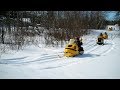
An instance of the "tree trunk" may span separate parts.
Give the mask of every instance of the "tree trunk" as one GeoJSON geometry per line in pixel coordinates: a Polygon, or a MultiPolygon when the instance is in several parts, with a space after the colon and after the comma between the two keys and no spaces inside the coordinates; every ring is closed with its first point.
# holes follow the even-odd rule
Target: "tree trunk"
{"type": "Polygon", "coordinates": [[[2,36],[1,39],[3,45],[4,43],[4,30],[2,25],[2,36]]]}

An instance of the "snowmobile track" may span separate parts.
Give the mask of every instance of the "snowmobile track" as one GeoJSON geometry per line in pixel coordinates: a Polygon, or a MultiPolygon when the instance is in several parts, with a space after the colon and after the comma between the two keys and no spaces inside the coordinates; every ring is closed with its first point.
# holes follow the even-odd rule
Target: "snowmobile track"
{"type": "MultiPolygon", "coordinates": [[[[17,59],[17,60],[16,59],[14,60],[14,58],[9,60],[12,60],[12,61],[8,61],[9,59],[4,59],[0,61],[0,64],[29,64],[29,63],[34,63],[34,62],[37,62],[37,63],[45,63],[45,62],[51,62],[51,61],[53,62],[53,61],[56,61],[60,59],[60,57],[58,56],[58,54],[53,54],[53,55],[46,55],[46,56],[41,56],[37,58],[33,58],[33,59],[30,57],[19,58],[19,59],[17,59]],[[20,59],[21,59],[21,60],[20,59]],[[22,59],[23,59],[23,60],[22,59]],[[32,59],[32,60],[31,59],[32,59]],[[14,61],[13,60],[14,60],[14,61]],[[15,61],[16,60],[16,61],[15,61]]],[[[62,54],[61,54],[62,55],[62,54]]]]}

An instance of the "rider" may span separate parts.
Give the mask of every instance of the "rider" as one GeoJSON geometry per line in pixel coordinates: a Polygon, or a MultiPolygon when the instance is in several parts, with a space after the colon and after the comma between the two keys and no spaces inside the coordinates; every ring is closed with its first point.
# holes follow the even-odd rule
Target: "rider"
{"type": "Polygon", "coordinates": [[[105,32],[105,35],[107,35],[107,32],[105,32]]]}
{"type": "Polygon", "coordinates": [[[104,43],[103,34],[101,32],[100,35],[98,37],[98,42],[100,42],[104,43]]]}
{"type": "Polygon", "coordinates": [[[81,45],[83,44],[79,39],[79,37],[76,37],[76,44],[77,44],[79,48],[79,52],[81,48],[82,49],[81,45]]]}
{"type": "Polygon", "coordinates": [[[103,34],[101,33],[100,32],[99,38],[103,38],[103,34]]]}

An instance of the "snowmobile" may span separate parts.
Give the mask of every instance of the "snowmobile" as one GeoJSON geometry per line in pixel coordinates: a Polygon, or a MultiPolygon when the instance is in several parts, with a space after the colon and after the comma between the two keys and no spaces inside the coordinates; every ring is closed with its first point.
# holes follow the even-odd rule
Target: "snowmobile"
{"type": "Polygon", "coordinates": [[[103,38],[105,39],[108,39],[108,36],[106,32],[103,34],[103,38]]]}
{"type": "Polygon", "coordinates": [[[80,49],[76,43],[75,44],[75,39],[70,39],[69,43],[67,44],[64,50],[64,56],[69,57],[73,57],[80,54],[82,55],[84,52],[83,47],[80,47],[80,49]]]}
{"type": "Polygon", "coordinates": [[[112,31],[113,30],[112,27],[108,29],[108,31],[112,31]]]}
{"type": "Polygon", "coordinates": [[[97,42],[98,45],[104,45],[104,39],[102,37],[98,37],[97,42]]]}

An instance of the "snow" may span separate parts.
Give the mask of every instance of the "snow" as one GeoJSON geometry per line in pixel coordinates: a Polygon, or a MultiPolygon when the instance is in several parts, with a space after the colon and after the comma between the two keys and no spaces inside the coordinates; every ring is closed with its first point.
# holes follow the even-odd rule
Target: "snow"
{"type": "Polygon", "coordinates": [[[72,57],[66,58],[68,57],[63,57],[63,53],[64,47],[48,47],[44,48],[41,44],[37,47],[33,45],[27,47],[23,50],[21,50],[17,52],[7,53],[1,56],[0,61],[0,78],[3,79],[120,79],[120,64],[119,66],[120,60],[119,61],[120,51],[120,38],[118,32],[120,31],[116,31],[96,30],[92,30],[91,34],[83,37],[83,47],[85,51],[83,55],[79,55],[75,57],[70,58],[72,57]],[[104,41],[106,45],[100,46],[102,45],[96,45],[96,39],[100,32],[105,33],[103,32],[107,32],[109,36],[108,38],[110,39],[104,41]]]}

